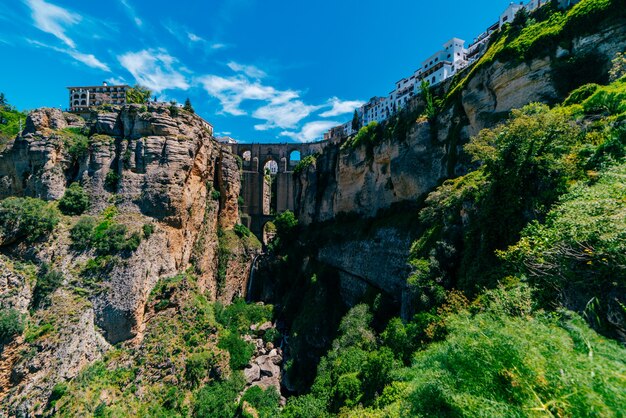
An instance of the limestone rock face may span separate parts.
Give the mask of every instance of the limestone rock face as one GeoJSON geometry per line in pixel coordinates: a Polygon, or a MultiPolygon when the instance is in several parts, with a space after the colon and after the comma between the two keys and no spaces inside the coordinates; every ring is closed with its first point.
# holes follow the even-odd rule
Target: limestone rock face
{"type": "Polygon", "coordinates": [[[242,296],[251,262],[260,248],[238,246],[242,250],[231,252],[223,281],[218,287],[217,278],[218,227],[237,237],[231,230],[238,221],[239,171],[235,157],[213,140],[210,126],[197,116],[164,104],[151,104],[147,106],[132,105],[95,112],[83,119],[54,109],[38,109],[29,115],[24,132],[0,154],[0,198],[11,196],[28,196],[51,200],[60,199],[71,182],[79,182],[91,198],[88,215],[99,217],[104,209],[115,205],[117,213],[115,221],[143,238],[136,251],[118,255],[107,261],[107,275],[95,284],[83,284],[80,269],[97,255],[92,250],[84,252],[72,251],[69,230],[78,218],[65,218],[48,241],[11,248],[7,259],[0,259],[0,304],[26,312],[29,308],[32,290],[28,281],[10,268],[10,258],[34,260],[35,264],[49,263],[62,272],[65,284],[72,283],[93,290],[77,299],[66,293],[55,293],[49,311],[57,317],[63,313],[62,305],[69,308],[64,328],[46,334],[35,342],[16,341],[0,360],[0,382],[7,381],[4,405],[10,405],[11,414],[29,416],[41,412],[55,383],[75,376],[81,368],[97,359],[114,344],[130,340],[139,343],[143,335],[148,297],[158,280],[180,274],[193,267],[200,288],[211,299],[229,303],[235,295],[242,296]],[[18,352],[36,347],[34,358],[27,362],[18,352]],[[87,144],[80,153],[70,149],[77,138],[87,144]],[[149,224],[153,232],[145,237],[142,229],[149,224]],[[211,192],[220,190],[220,200],[212,199],[211,192]]]}
{"type": "Polygon", "coordinates": [[[48,130],[57,130],[65,128],[69,125],[68,124],[62,111],[55,108],[43,108],[32,111],[26,121],[25,128],[23,132],[25,134],[40,132],[45,132],[48,130]]]}
{"type": "MultiPolygon", "coordinates": [[[[552,103],[564,98],[557,87],[555,65],[566,58],[593,53],[607,64],[626,44],[626,28],[622,25],[600,28],[595,34],[574,40],[568,48],[561,47],[552,55],[521,63],[495,62],[484,66],[477,71],[462,90],[458,100],[442,110],[433,121],[419,120],[415,123],[409,120],[411,127],[406,136],[384,140],[373,146],[364,145],[343,149],[338,145],[330,145],[324,148],[316,162],[296,178],[296,212],[300,222],[307,225],[335,220],[339,215],[350,214],[357,218],[373,218],[385,210],[393,211],[394,206],[415,202],[447,178],[455,177],[466,173],[469,161],[463,150],[463,145],[483,128],[491,127],[512,110],[534,102],[552,103]]],[[[404,284],[409,270],[404,264],[407,258],[412,240],[404,231],[386,229],[372,232],[362,239],[341,239],[324,244],[317,249],[316,259],[338,270],[343,300],[349,305],[354,303],[371,287],[383,291],[398,300],[406,299],[404,284]]],[[[424,107],[419,96],[408,105],[414,108],[424,107]]],[[[448,88],[444,82],[440,89],[448,88]]]]}

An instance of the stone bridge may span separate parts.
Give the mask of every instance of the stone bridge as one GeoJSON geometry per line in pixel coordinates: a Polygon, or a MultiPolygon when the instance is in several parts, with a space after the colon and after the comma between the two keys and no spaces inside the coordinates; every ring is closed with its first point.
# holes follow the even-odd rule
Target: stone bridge
{"type": "Polygon", "coordinates": [[[263,230],[266,223],[274,218],[276,214],[288,210],[294,211],[295,207],[295,199],[293,170],[300,160],[307,156],[322,152],[321,151],[329,143],[323,141],[312,143],[286,143],[246,144],[240,143],[223,145],[231,148],[233,154],[238,155],[242,161],[242,187],[240,196],[244,199],[241,206],[242,222],[263,241],[263,230]]]}

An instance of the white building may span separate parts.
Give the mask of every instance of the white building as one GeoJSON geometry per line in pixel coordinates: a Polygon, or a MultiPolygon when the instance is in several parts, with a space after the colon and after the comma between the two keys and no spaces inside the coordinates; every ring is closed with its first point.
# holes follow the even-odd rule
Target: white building
{"type": "Polygon", "coordinates": [[[432,86],[451,77],[468,64],[467,57],[467,49],[464,48],[465,41],[458,38],[453,38],[443,45],[443,49],[434,54],[422,63],[421,67],[416,71],[414,75],[416,79],[416,89],[418,90],[422,80],[427,80],[432,86]]]}
{"type": "Polygon", "coordinates": [[[526,8],[529,12],[535,9],[529,7],[535,7],[530,4],[536,4],[542,0],[531,0],[526,7],[521,3],[510,3],[503,13],[502,12],[499,18],[499,27],[501,28],[505,23],[510,23],[514,20],[515,16],[520,9],[526,8]]]}
{"type": "Polygon", "coordinates": [[[387,119],[392,112],[392,103],[388,97],[373,97],[365,104],[358,109],[357,110],[357,114],[359,115],[360,125],[364,126],[374,121],[379,122],[379,123],[387,119]]]}

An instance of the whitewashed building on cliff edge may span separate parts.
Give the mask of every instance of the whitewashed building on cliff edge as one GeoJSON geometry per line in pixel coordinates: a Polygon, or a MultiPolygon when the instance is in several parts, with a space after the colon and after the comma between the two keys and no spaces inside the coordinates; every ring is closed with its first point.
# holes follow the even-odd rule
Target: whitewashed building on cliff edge
{"type": "Polygon", "coordinates": [[[75,112],[88,111],[90,106],[97,106],[105,104],[122,105],[126,104],[126,91],[132,87],[125,85],[114,85],[110,86],[105,82],[99,86],[90,86],[68,87],[69,93],[69,110],[75,112]]]}

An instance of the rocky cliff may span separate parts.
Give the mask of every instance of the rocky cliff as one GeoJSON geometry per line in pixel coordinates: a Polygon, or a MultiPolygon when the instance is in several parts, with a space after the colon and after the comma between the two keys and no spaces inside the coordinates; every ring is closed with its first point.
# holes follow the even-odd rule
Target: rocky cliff
{"type": "Polygon", "coordinates": [[[12,343],[17,346],[3,351],[0,379],[11,382],[1,387],[10,392],[2,404],[10,406],[12,413],[27,414],[41,410],[55,382],[73,377],[85,365],[102,356],[112,344],[127,341],[140,343],[145,325],[146,304],[151,291],[159,280],[193,269],[198,278],[199,290],[210,300],[231,301],[233,297],[244,295],[250,262],[261,248],[251,240],[240,240],[230,231],[238,221],[239,171],[235,157],[213,140],[211,126],[195,115],[165,104],[151,104],[147,106],[133,105],[96,111],[83,117],[63,113],[56,109],[38,109],[29,115],[24,132],[0,154],[0,197],[25,196],[54,201],[61,198],[71,183],[78,182],[90,197],[89,216],[99,219],[104,211],[142,240],[135,250],[119,256],[96,257],[93,251],[76,251],[68,234],[78,217],[64,217],[48,240],[4,246],[0,287],[3,307],[14,308],[25,314],[32,305],[32,290],[25,274],[17,271],[25,265],[45,265],[63,274],[63,286],[51,295],[48,308],[31,312],[31,320],[35,335],[12,343]],[[85,275],[85,268],[95,264],[99,270],[98,275],[85,275]],[[229,233],[235,237],[220,247],[220,235],[229,233]],[[47,330],[39,335],[35,328],[44,326],[47,330]],[[16,350],[29,355],[12,355],[16,350]]]}
{"type": "MultiPolygon", "coordinates": [[[[417,201],[445,179],[464,174],[471,164],[462,147],[470,137],[502,120],[512,110],[533,102],[553,103],[562,99],[572,89],[589,80],[583,79],[590,73],[606,76],[610,61],[626,42],[626,28],[622,25],[606,24],[590,35],[575,38],[556,46],[541,56],[527,61],[495,60],[465,71],[453,80],[434,90],[435,95],[446,100],[434,119],[418,118],[424,107],[423,98],[415,97],[403,117],[407,127],[400,135],[386,135],[375,143],[366,143],[355,146],[327,146],[313,164],[299,175],[296,182],[297,206],[296,212],[300,222],[309,225],[324,223],[343,223],[345,214],[368,218],[385,218],[394,206],[417,201]],[[455,86],[457,92],[449,94],[455,86]]],[[[350,239],[348,234],[318,248],[316,258],[342,272],[342,287],[353,288],[371,287],[394,295],[399,300],[403,297],[407,269],[397,267],[383,271],[363,266],[387,266],[391,254],[399,264],[408,257],[411,240],[406,231],[387,228],[378,232],[372,231],[366,238],[350,239]],[[383,251],[367,251],[367,260],[363,262],[359,255],[372,245],[380,247],[383,251]]]]}

